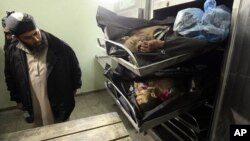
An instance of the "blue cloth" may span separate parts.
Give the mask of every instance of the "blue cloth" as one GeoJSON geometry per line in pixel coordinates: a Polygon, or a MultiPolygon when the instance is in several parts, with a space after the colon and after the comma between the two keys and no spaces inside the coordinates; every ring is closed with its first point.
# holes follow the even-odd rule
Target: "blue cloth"
{"type": "Polygon", "coordinates": [[[216,8],[216,1],[214,0],[206,0],[204,4],[204,11],[206,11],[210,9],[216,8]]]}
{"type": "Polygon", "coordinates": [[[189,37],[197,39],[205,40],[205,38],[201,33],[202,29],[201,28],[202,17],[204,14],[204,13],[201,9],[197,8],[189,8],[182,10],[178,12],[174,25],[173,30],[186,37],[189,37]]]}
{"type": "Polygon", "coordinates": [[[203,34],[209,42],[215,42],[222,41],[228,36],[229,32],[229,28],[230,24],[231,14],[224,9],[224,6],[219,6],[217,7],[212,9],[208,9],[204,14],[202,18],[202,22],[203,34]]]}
{"type": "Polygon", "coordinates": [[[202,40],[205,40],[209,42],[220,42],[222,41],[228,36],[231,17],[229,10],[226,6],[221,5],[214,8],[210,7],[211,8],[207,8],[205,12],[198,8],[189,8],[179,11],[178,13],[175,21],[173,30],[185,37],[189,37],[202,40]]]}

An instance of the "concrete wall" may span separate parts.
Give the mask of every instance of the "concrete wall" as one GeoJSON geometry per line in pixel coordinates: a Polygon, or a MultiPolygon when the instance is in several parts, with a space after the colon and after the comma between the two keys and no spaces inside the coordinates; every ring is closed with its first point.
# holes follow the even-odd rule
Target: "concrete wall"
{"type": "MultiPolygon", "coordinates": [[[[97,47],[97,43],[96,39],[98,36],[102,36],[101,30],[97,27],[95,15],[96,15],[97,6],[100,4],[107,8],[112,9],[112,5],[107,2],[99,0],[43,0],[39,1],[35,0],[0,0],[0,17],[4,17],[7,10],[12,10],[29,13],[29,14],[33,15],[39,28],[40,28],[53,34],[68,43],[72,47],[76,54],[78,58],[83,74],[82,81],[83,79],[83,87],[77,92],[79,93],[92,91],[104,88],[103,81],[104,83],[104,78],[102,74],[102,70],[95,60],[95,54],[101,51],[97,47]]],[[[15,103],[9,101],[9,92],[7,91],[4,79],[4,55],[3,50],[4,38],[3,33],[1,28],[0,30],[0,109],[8,107],[15,105],[15,103]]]]}

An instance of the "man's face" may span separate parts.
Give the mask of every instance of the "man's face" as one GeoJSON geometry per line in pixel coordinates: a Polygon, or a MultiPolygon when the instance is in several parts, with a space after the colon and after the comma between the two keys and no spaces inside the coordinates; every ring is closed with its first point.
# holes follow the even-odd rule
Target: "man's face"
{"type": "Polygon", "coordinates": [[[42,41],[41,33],[39,29],[37,27],[36,29],[26,32],[18,36],[18,39],[25,44],[31,47],[37,47],[41,45],[42,41]]]}

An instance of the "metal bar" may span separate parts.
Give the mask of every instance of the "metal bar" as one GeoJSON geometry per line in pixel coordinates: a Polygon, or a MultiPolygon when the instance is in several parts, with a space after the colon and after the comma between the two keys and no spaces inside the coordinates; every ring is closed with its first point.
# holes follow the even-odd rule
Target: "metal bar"
{"type": "Polygon", "coordinates": [[[138,63],[135,57],[131,51],[126,47],[122,44],[117,42],[112,41],[107,39],[101,38],[97,38],[98,42],[102,42],[99,40],[105,40],[103,41],[108,42],[115,45],[120,48],[121,48],[127,52],[131,58],[134,65],[137,66],[138,66],[138,63]]]}
{"type": "Polygon", "coordinates": [[[193,133],[195,138],[193,138],[190,136],[184,131],[174,123],[172,121],[168,120],[167,122],[174,126],[174,127],[187,137],[192,141],[197,141],[198,139],[195,134],[195,132],[191,129],[189,128],[192,133],[193,133]]]}
{"type": "Polygon", "coordinates": [[[133,107],[129,101],[127,99],[117,87],[109,80],[108,80],[107,84],[105,82],[105,85],[108,89],[107,85],[109,84],[111,84],[117,91],[125,100],[127,103],[129,107],[132,111],[133,116],[135,120],[135,122],[137,125],[138,127],[138,120],[136,116],[136,113],[133,107]]]}

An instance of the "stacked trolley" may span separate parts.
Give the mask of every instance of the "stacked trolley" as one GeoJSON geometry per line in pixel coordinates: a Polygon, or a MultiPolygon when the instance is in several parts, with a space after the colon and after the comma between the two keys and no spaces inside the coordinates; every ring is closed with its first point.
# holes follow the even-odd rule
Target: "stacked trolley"
{"type": "MultiPolygon", "coordinates": [[[[104,74],[107,79],[105,85],[109,93],[119,107],[137,131],[142,132],[146,131],[151,133],[157,140],[201,140],[206,139],[211,120],[216,94],[224,51],[224,47],[225,43],[217,44],[209,44],[209,47],[205,46],[194,51],[194,50],[182,52],[169,57],[166,57],[150,63],[141,62],[141,56],[143,57],[147,56],[132,52],[121,43],[108,39],[98,38],[99,47],[105,48],[107,55],[109,55],[113,61],[117,63],[118,67],[113,68],[112,65],[107,64],[104,70],[104,74]],[[165,78],[182,79],[187,81],[188,90],[184,93],[178,94],[147,111],[141,109],[138,105],[133,95],[133,81],[152,79],[165,78]],[[115,48],[116,54],[111,53],[115,48]]],[[[168,16],[175,16],[179,10],[191,7],[197,7],[202,8],[204,1],[194,1],[191,2],[157,10],[154,11],[154,19],[161,20],[168,16]]]]}

